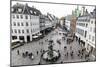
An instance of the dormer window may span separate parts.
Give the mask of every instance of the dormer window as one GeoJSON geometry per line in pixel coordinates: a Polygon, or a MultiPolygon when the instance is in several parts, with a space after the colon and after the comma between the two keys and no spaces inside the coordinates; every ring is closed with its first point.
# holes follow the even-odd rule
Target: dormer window
{"type": "Polygon", "coordinates": [[[35,16],[36,15],[36,11],[34,11],[35,16]]]}
{"type": "Polygon", "coordinates": [[[18,12],[22,12],[22,9],[20,8],[19,7],[18,12]]]}
{"type": "Polygon", "coordinates": [[[17,19],[19,19],[19,15],[15,15],[17,16],[17,19]]]}
{"type": "Polygon", "coordinates": [[[31,9],[30,11],[31,15],[33,12],[31,9]]]}

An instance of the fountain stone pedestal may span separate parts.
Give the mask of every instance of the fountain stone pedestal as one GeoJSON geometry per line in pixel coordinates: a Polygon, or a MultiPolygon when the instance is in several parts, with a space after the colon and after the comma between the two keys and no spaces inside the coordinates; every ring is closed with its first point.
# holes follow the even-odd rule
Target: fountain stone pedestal
{"type": "Polygon", "coordinates": [[[56,62],[59,58],[60,57],[60,53],[57,51],[53,49],[53,41],[49,41],[48,48],[48,50],[43,53],[42,56],[43,59],[48,62],[56,62]]]}

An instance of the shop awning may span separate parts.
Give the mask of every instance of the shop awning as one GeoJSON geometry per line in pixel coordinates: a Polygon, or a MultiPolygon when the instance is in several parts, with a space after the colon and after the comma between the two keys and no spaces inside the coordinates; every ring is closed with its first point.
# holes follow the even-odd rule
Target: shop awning
{"type": "Polygon", "coordinates": [[[32,36],[32,38],[38,38],[38,36],[32,36]]]}
{"type": "Polygon", "coordinates": [[[12,40],[12,44],[14,42],[19,42],[17,41],[21,42],[20,41],[19,39],[14,39],[16,40],[12,40]]]}

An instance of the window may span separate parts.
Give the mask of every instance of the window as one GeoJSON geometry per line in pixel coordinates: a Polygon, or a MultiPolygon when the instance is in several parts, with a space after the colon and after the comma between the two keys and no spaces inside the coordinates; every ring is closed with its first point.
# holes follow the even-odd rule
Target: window
{"type": "Polygon", "coordinates": [[[96,48],[93,48],[93,52],[92,50],[94,56],[96,57],[96,48]]]}
{"type": "Polygon", "coordinates": [[[20,25],[19,21],[18,23],[17,23],[19,27],[20,25]]]}
{"type": "Polygon", "coordinates": [[[93,24],[93,21],[91,21],[91,24],[93,24]]]}
{"type": "Polygon", "coordinates": [[[26,14],[25,18],[28,19],[28,16],[26,14]]]}
{"type": "Polygon", "coordinates": [[[32,19],[32,16],[30,16],[30,19],[32,19]]]}
{"type": "Polygon", "coordinates": [[[22,33],[20,32],[22,31],[18,30],[19,33],[22,33]]]}
{"type": "Polygon", "coordinates": [[[15,18],[15,15],[12,15],[13,19],[15,18]]]}
{"type": "Polygon", "coordinates": [[[96,33],[96,28],[94,28],[94,33],[96,33]]]}
{"type": "Polygon", "coordinates": [[[32,22],[30,24],[32,27],[32,22]]]}
{"type": "Polygon", "coordinates": [[[92,27],[90,27],[90,32],[92,32],[92,27]]]}
{"type": "Polygon", "coordinates": [[[32,30],[31,28],[31,32],[32,34],[32,30]]]}
{"type": "Polygon", "coordinates": [[[26,26],[28,26],[28,22],[26,22],[26,26]]]}
{"type": "Polygon", "coordinates": [[[77,33],[78,33],[83,36],[84,36],[84,30],[77,28],[77,33]]]}
{"type": "Polygon", "coordinates": [[[21,26],[25,26],[24,25],[22,21],[21,26]]]}
{"type": "Polygon", "coordinates": [[[19,15],[17,15],[17,19],[19,19],[19,15]]]}
{"type": "Polygon", "coordinates": [[[15,21],[14,23],[13,21],[14,25],[15,27],[16,25],[15,21]]]}
{"type": "Polygon", "coordinates": [[[92,36],[92,41],[94,41],[94,36],[92,36]]]}
{"type": "Polygon", "coordinates": [[[87,34],[87,31],[85,31],[85,38],[87,34]]]}
{"type": "Polygon", "coordinates": [[[83,19],[84,22],[86,22],[86,19],[83,19]]]}
{"type": "Polygon", "coordinates": [[[34,32],[34,29],[33,30],[34,32]]]}
{"type": "Polygon", "coordinates": [[[88,25],[89,24],[86,24],[86,28],[88,25]]]}
{"type": "Polygon", "coordinates": [[[35,16],[36,14],[36,12],[34,11],[35,16]]]}
{"type": "Polygon", "coordinates": [[[89,39],[91,39],[91,35],[89,35],[89,39]]]}
{"type": "Polygon", "coordinates": [[[24,33],[24,30],[22,30],[22,33],[24,33]]]}
{"type": "Polygon", "coordinates": [[[17,32],[16,28],[15,30],[14,30],[16,34],[17,32]]]}
{"type": "Polygon", "coordinates": [[[29,30],[27,28],[27,33],[29,33],[29,30]]]}
{"type": "Polygon", "coordinates": [[[13,34],[13,29],[12,32],[13,34]]]}
{"type": "Polygon", "coordinates": [[[84,27],[85,25],[85,23],[79,23],[77,24],[84,27]]]}
{"type": "Polygon", "coordinates": [[[11,25],[12,27],[12,22],[11,25]]]}
{"type": "Polygon", "coordinates": [[[20,15],[21,19],[23,19],[23,15],[20,15]]]}

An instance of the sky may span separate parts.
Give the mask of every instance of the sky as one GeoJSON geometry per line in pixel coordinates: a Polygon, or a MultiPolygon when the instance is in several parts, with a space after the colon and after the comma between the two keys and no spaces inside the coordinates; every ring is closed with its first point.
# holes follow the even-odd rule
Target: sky
{"type": "MultiPolygon", "coordinates": [[[[42,3],[28,2],[24,2],[12,1],[12,5],[16,4],[17,3],[26,4],[26,3],[30,6],[34,6],[36,8],[41,11],[41,13],[46,15],[48,13],[52,14],[59,18],[63,17],[64,16],[68,16],[66,15],[72,14],[72,10],[76,10],[74,9],[77,8],[77,5],[72,5],[58,4],[54,4],[42,3]]],[[[96,7],[90,6],[85,6],[85,7],[89,12],[94,11],[92,10],[96,7]]],[[[79,9],[81,10],[82,9],[82,5],[79,5],[79,9]]]]}

